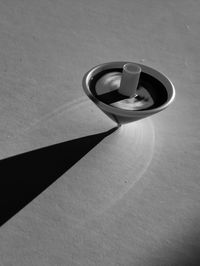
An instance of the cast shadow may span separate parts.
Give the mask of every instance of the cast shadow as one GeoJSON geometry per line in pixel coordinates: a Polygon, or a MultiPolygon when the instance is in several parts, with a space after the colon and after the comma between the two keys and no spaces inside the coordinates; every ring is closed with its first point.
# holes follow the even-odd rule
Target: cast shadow
{"type": "Polygon", "coordinates": [[[0,181],[0,227],[14,215],[29,203],[63,174],[106,137],[114,132],[119,127],[115,127],[105,132],[87,136],[53,145],[28,152],[7,158],[0,161],[1,176],[0,181]]]}

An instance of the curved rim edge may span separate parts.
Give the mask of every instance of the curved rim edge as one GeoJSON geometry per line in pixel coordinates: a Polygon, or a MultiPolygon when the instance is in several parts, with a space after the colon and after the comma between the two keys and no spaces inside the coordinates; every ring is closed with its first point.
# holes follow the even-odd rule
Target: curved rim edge
{"type": "Polygon", "coordinates": [[[88,71],[87,71],[82,80],[82,85],[85,92],[88,97],[94,102],[102,109],[108,112],[109,112],[123,116],[132,116],[133,114],[142,116],[145,115],[150,115],[150,114],[159,112],[166,108],[174,101],[175,97],[175,89],[173,84],[167,76],[160,72],[148,66],[138,63],[134,62],[120,61],[114,61],[112,62],[111,62],[100,64],[92,68],[88,71]],[[125,63],[133,63],[137,64],[141,67],[142,71],[157,78],[165,87],[167,91],[168,95],[168,100],[162,105],[156,108],[155,108],[148,110],[128,110],[120,109],[116,107],[109,105],[106,104],[97,99],[91,92],[89,86],[89,82],[94,75],[104,70],[106,70],[110,68],[122,68],[125,63]]]}

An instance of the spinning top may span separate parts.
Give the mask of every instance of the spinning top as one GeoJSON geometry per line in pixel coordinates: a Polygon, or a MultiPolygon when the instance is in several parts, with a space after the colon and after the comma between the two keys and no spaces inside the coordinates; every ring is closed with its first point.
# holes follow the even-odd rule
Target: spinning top
{"type": "Polygon", "coordinates": [[[120,125],[138,120],[154,114],[166,108],[171,104],[175,97],[175,90],[173,85],[169,79],[165,75],[150,67],[141,64],[128,62],[111,62],[96,66],[86,73],[82,81],[83,88],[88,97],[109,117],[120,125]]]}

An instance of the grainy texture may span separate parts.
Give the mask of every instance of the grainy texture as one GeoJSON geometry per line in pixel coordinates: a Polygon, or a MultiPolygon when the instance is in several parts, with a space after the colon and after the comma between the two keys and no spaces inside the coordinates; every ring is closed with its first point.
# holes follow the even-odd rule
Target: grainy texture
{"type": "MultiPolygon", "coordinates": [[[[64,141],[102,132],[111,128],[115,125],[87,99],[81,88],[82,74],[95,65],[106,62],[123,60],[141,62],[155,68],[169,76],[175,86],[177,94],[175,103],[169,108],[151,118],[139,121],[116,132],[106,138],[53,184],[1,227],[0,232],[0,266],[47,266],[51,265],[88,266],[140,266],[153,266],[200,265],[200,114],[200,17],[200,2],[194,0],[152,1],[110,0],[105,1],[79,0],[75,1],[53,0],[0,0],[0,155],[2,159],[6,157],[64,141]]],[[[27,179],[32,177],[27,170],[27,179]]],[[[6,173],[1,173],[2,179],[6,173]]]]}

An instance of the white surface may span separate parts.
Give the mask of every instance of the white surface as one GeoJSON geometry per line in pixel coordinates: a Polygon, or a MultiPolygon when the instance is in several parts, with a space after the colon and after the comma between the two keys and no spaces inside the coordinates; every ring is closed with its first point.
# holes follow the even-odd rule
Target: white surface
{"type": "Polygon", "coordinates": [[[200,243],[199,211],[200,195],[200,107],[199,75],[200,47],[200,23],[199,19],[200,5],[199,1],[116,1],[112,0],[104,1],[43,1],[0,0],[0,142],[1,158],[55,143],[100,132],[110,129],[114,124],[99,112],[93,121],[91,117],[86,121],[77,117],[84,117],[84,112],[74,112],[70,118],[65,112],[70,105],[79,105],[79,99],[83,97],[81,86],[81,80],[84,73],[93,66],[104,62],[121,60],[136,61],[149,65],[169,76],[176,88],[176,102],[166,110],[149,119],[139,121],[133,126],[117,132],[107,138],[52,185],[0,228],[0,265],[35,266],[54,265],[115,265],[131,266],[140,265],[199,265],[200,243]],[[135,183],[135,156],[126,164],[119,164],[119,148],[124,154],[125,148],[122,143],[129,144],[143,131],[143,140],[152,140],[153,130],[155,138],[154,145],[145,143],[143,155],[139,149],[139,156],[145,156],[145,166],[141,165],[142,170],[139,181],[135,183]],[[105,173],[101,169],[101,159],[107,161],[106,167],[112,184],[106,185],[105,173]],[[95,171],[95,177],[99,182],[86,185],[87,177],[91,181],[95,171]],[[123,183],[123,187],[118,186],[125,175],[131,183],[123,183]],[[117,157],[115,162],[112,148],[115,148],[117,157]],[[109,204],[113,198],[115,203],[109,204]],[[123,188],[128,188],[124,194],[123,188]]]}
{"type": "Polygon", "coordinates": [[[123,69],[121,81],[119,91],[119,93],[128,97],[132,97],[136,96],[136,91],[138,86],[139,78],[140,80],[141,67],[138,65],[132,63],[128,63],[123,66],[123,69]]]}

